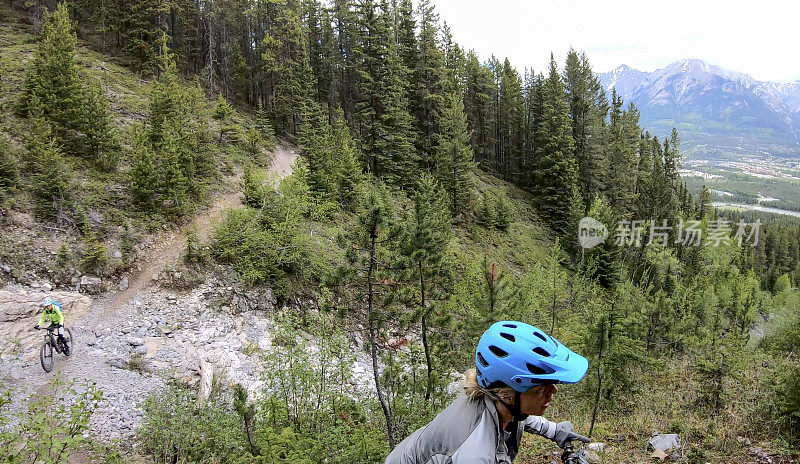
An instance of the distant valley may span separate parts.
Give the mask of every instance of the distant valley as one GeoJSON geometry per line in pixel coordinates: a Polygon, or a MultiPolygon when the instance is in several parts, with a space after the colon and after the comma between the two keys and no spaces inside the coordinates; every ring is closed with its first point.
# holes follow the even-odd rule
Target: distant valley
{"type": "Polygon", "coordinates": [[[597,75],[609,95],[613,89],[627,102],[633,102],[641,112],[640,124],[654,134],[666,133],[675,126],[680,134],[684,156],[697,159],[714,159],[728,155],[740,155],[791,158],[800,156],[800,80],[789,83],[765,82],[757,80],[746,74],[725,69],[697,59],[688,59],[672,63],[664,68],[651,72],[646,72],[622,65],[611,71],[597,75]]]}
{"type": "Polygon", "coordinates": [[[772,207],[791,215],[800,210],[800,81],[785,83],[759,81],[746,74],[725,69],[697,59],[685,59],[652,72],[641,71],[625,65],[597,76],[610,97],[612,89],[627,102],[633,102],[640,111],[640,125],[654,134],[668,133],[672,127],[678,128],[683,156],[682,177],[692,192],[697,193],[704,186],[709,188],[718,206],[733,204],[766,212],[772,207]]]}

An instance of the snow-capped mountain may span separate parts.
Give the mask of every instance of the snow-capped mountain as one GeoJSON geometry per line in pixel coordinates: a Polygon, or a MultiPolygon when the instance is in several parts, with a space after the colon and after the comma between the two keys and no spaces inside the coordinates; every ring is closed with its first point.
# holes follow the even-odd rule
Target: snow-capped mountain
{"type": "Polygon", "coordinates": [[[672,63],[664,68],[651,72],[640,71],[625,65],[597,76],[608,93],[613,89],[626,101],[632,101],[641,111],[641,125],[657,135],[667,134],[673,126],[678,128],[685,147],[700,156],[723,152],[746,152],[756,150],[773,154],[789,156],[800,155],[800,80],[789,83],[761,82],[746,74],[730,70],[696,59],[688,59],[672,63]]]}

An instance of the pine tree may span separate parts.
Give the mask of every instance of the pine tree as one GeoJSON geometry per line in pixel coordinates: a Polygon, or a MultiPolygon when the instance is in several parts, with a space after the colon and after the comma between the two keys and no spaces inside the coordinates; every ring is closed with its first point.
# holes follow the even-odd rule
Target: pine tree
{"type": "Polygon", "coordinates": [[[46,14],[39,45],[26,77],[19,107],[24,116],[29,116],[31,111],[31,103],[35,96],[38,101],[40,114],[50,125],[55,142],[62,147],[65,153],[76,155],[82,154],[82,116],[84,112],[83,104],[84,94],[78,73],[78,66],[75,60],[75,49],[77,40],[73,25],[70,20],[67,4],[63,1],[52,14],[46,14]]]}
{"type": "Polygon", "coordinates": [[[537,145],[539,131],[539,127],[542,123],[543,97],[542,89],[544,80],[542,74],[534,75],[533,70],[526,70],[524,89],[525,106],[523,118],[524,127],[523,148],[520,160],[520,173],[519,186],[530,192],[536,191],[535,185],[537,181],[536,174],[537,162],[541,154],[541,147],[537,145]]]}
{"type": "Polygon", "coordinates": [[[170,130],[165,132],[159,150],[160,158],[160,167],[162,174],[161,192],[163,197],[169,204],[168,213],[172,216],[181,216],[186,212],[188,195],[193,177],[187,176],[185,170],[185,161],[183,158],[183,151],[180,145],[181,141],[173,131],[170,130]]]}
{"type": "Polygon", "coordinates": [[[498,229],[507,230],[509,226],[513,221],[514,217],[513,207],[507,197],[504,193],[500,192],[497,196],[495,209],[496,213],[495,221],[495,225],[498,229]]]}
{"type": "Polygon", "coordinates": [[[478,225],[486,228],[493,227],[496,222],[496,212],[494,208],[494,205],[489,196],[488,192],[483,194],[475,212],[475,220],[478,225]]]}
{"type": "Polygon", "coordinates": [[[234,112],[234,108],[225,98],[221,93],[218,96],[216,105],[212,115],[213,118],[218,121],[220,127],[219,132],[220,132],[219,139],[221,143],[224,134],[229,131],[227,124],[228,119],[234,112]]]}
{"type": "Polygon", "coordinates": [[[103,267],[107,264],[108,258],[107,250],[104,244],[100,241],[91,225],[85,220],[83,230],[84,234],[83,239],[84,251],[81,261],[84,271],[101,271],[103,267]]]}
{"type": "Polygon", "coordinates": [[[37,217],[41,219],[61,221],[65,215],[70,195],[72,176],[71,170],[55,140],[49,138],[36,142],[30,154],[32,161],[31,192],[35,201],[35,212],[37,217]]]}
{"type": "Polygon", "coordinates": [[[486,166],[493,155],[494,140],[493,123],[495,114],[492,110],[492,105],[498,92],[490,70],[479,62],[477,55],[472,50],[467,54],[465,69],[465,84],[464,105],[468,126],[468,130],[471,135],[471,142],[475,155],[476,162],[486,166]]]}
{"type": "Polygon", "coordinates": [[[498,130],[498,150],[497,154],[499,170],[504,179],[514,182],[519,182],[519,168],[523,151],[524,103],[522,92],[522,85],[520,77],[516,70],[512,67],[510,62],[507,58],[503,64],[500,77],[500,94],[498,113],[499,123],[498,130]]]}
{"type": "Polygon", "coordinates": [[[415,115],[418,122],[419,139],[418,144],[418,151],[423,162],[430,165],[435,152],[439,128],[437,115],[449,96],[445,94],[446,76],[444,52],[439,48],[438,33],[438,17],[430,0],[422,0],[418,6],[418,26],[419,32],[417,42],[417,62],[413,71],[414,75],[412,80],[415,85],[412,98],[411,109],[415,115]]]}
{"type": "Polygon", "coordinates": [[[311,104],[303,118],[303,124],[298,139],[304,148],[304,153],[309,167],[308,182],[311,190],[322,197],[331,198],[336,195],[333,144],[333,137],[332,128],[328,122],[326,116],[319,105],[311,104]]]}
{"type": "Polygon", "coordinates": [[[259,103],[258,110],[257,110],[255,127],[258,131],[266,149],[270,151],[274,149],[276,142],[274,129],[269,117],[263,105],[259,103]]]}
{"type": "Polygon", "coordinates": [[[261,159],[264,142],[261,136],[261,132],[254,127],[248,127],[244,132],[242,144],[242,147],[246,155],[251,162],[256,162],[261,159]]]}
{"type": "Polygon", "coordinates": [[[161,78],[153,87],[150,97],[150,110],[146,124],[150,144],[160,181],[158,185],[159,200],[170,205],[168,213],[173,216],[179,216],[186,212],[190,205],[188,200],[197,196],[205,184],[204,180],[214,175],[215,165],[209,147],[211,137],[207,129],[208,125],[202,106],[204,100],[203,91],[198,86],[184,87],[179,83],[174,55],[170,50],[164,47],[162,60],[163,66],[161,78]]]}
{"type": "Polygon", "coordinates": [[[273,114],[277,133],[296,135],[302,126],[302,115],[313,98],[315,86],[313,73],[310,63],[308,41],[304,34],[301,5],[297,0],[279,1],[272,0],[265,3],[265,9],[269,18],[269,26],[259,46],[263,73],[265,80],[266,108],[273,114]]]}
{"type": "Polygon", "coordinates": [[[122,20],[118,26],[124,50],[131,61],[132,67],[139,72],[148,73],[154,73],[158,71],[158,57],[160,52],[158,44],[159,39],[163,37],[165,32],[160,26],[159,21],[163,13],[169,12],[169,4],[160,0],[130,0],[121,4],[125,12],[121,15],[122,20]]]}
{"type": "Polygon", "coordinates": [[[578,184],[585,206],[589,206],[595,196],[603,192],[607,168],[603,154],[603,136],[606,114],[600,104],[602,88],[589,63],[585,53],[578,54],[575,50],[570,49],[567,58],[564,74],[565,85],[569,100],[572,123],[573,135],[575,142],[575,157],[578,170],[578,184]]]}
{"type": "Polygon", "coordinates": [[[478,312],[477,317],[480,327],[487,327],[496,321],[514,319],[514,315],[518,312],[521,301],[519,293],[511,275],[485,256],[482,269],[482,287],[479,292],[474,292],[474,305],[478,312]]]}
{"type": "Polygon", "coordinates": [[[646,142],[650,145],[649,153],[651,153],[653,162],[652,169],[649,177],[649,181],[645,183],[639,193],[638,208],[641,217],[659,221],[666,218],[672,217],[675,210],[673,206],[675,202],[672,191],[670,176],[666,170],[664,147],[669,148],[669,144],[667,140],[663,146],[656,136],[646,142]]]}
{"type": "Polygon", "coordinates": [[[636,191],[636,217],[641,218],[647,217],[649,206],[647,202],[651,200],[648,190],[652,184],[653,168],[653,158],[651,138],[649,131],[640,135],[638,154],[639,159],[637,169],[637,175],[635,193],[636,191]]]}
{"type": "Polygon", "coordinates": [[[430,319],[438,301],[443,299],[447,293],[448,270],[444,259],[446,247],[451,237],[450,218],[447,212],[447,198],[432,176],[425,174],[420,180],[412,199],[412,207],[403,221],[400,251],[400,265],[404,270],[404,279],[412,295],[408,299],[416,308],[415,320],[419,320],[421,325],[421,336],[427,369],[426,400],[430,398],[433,382],[434,363],[432,360],[429,333],[430,319]]]}
{"type": "Polygon", "coordinates": [[[396,238],[397,229],[394,225],[395,217],[393,202],[386,187],[379,181],[372,179],[364,183],[365,189],[360,195],[355,217],[355,224],[341,240],[347,252],[347,265],[340,269],[342,280],[351,283],[357,294],[350,298],[355,309],[364,310],[368,326],[368,339],[377,396],[386,420],[387,436],[390,448],[395,447],[395,423],[392,407],[383,384],[379,364],[378,335],[386,319],[385,309],[387,285],[381,285],[388,277],[388,263],[386,262],[387,244],[396,238]]]}
{"type": "Polygon", "coordinates": [[[244,166],[242,179],[243,185],[243,198],[242,203],[247,206],[255,208],[262,208],[264,201],[261,182],[257,181],[253,172],[252,165],[248,163],[244,166]]]}
{"type": "Polygon", "coordinates": [[[134,204],[146,211],[153,211],[155,207],[155,197],[159,182],[159,178],[151,145],[143,128],[135,132],[133,138],[133,150],[130,174],[130,193],[134,204]]]}
{"type": "Polygon", "coordinates": [[[535,187],[538,194],[539,210],[559,236],[573,235],[570,232],[576,221],[576,205],[581,203],[577,187],[577,170],[574,157],[574,146],[569,109],[563,84],[551,55],[549,75],[542,85],[542,118],[537,133],[537,144],[541,153],[537,158],[535,187]]]}
{"type": "Polygon", "coordinates": [[[178,80],[177,69],[171,52],[165,52],[167,56],[165,60],[165,67],[158,82],[153,87],[150,94],[149,111],[147,122],[151,142],[156,148],[162,143],[165,131],[182,123],[184,115],[188,112],[185,106],[185,94],[178,80]]]}
{"type": "Polygon", "coordinates": [[[86,148],[91,157],[99,162],[104,169],[110,170],[117,166],[119,145],[111,114],[108,100],[100,83],[94,80],[90,80],[86,88],[83,112],[83,120],[82,129],[85,135],[86,148]]]}
{"type": "Polygon", "coordinates": [[[714,214],[714,209],[712,203],[712,198],[710,190],[703,184],[699,196],[699,203],[697,213],[697,217],[700,219],[709,218],[709,219],[713,218],[714,214]]]}
{"type": "Polygon", "coordinates": [[[436,145],[435,167],[436,177],[447,193],[451,212],[454,216],[463,213],[469,209],[471,198],[471,183],[475,165],[470,144],[463,104],[459,94],[453,93],[448,98],[441,114],[439,139],[436,145]]]}
{"type": "Polygon", "coordinates": [[[363,173],[359,163],[355,144],[347,127],[342,113],[338,112],[334,120],[334,144],[333,148],[336,161],[336,177],[337,195],[339,204],[347,210],[351,210],[355,205],[359,186],[363,181],[363,173]]]}
{"type": "Polygon", "coordinates": [[[387,8],[384,1],[380,8],[371,1],[364,1],[360,6],[360,17],[363,24],[363,41],[359,50],[365,60],[359,72],[361,78],[359,92],[361,99],[357,104],[362,152],[372,173],[391,184],[411,188],[419,170],[418,157],[413,145],[413,121],[408,111],[403,80],[403,71],[397,51],[397,46],[391,40],[387,8]]]}
{"type": "Polygon", "coordinates": [[[398,47],[398,54],[406,74],[404,77],[406,84],[406,89],[410,92],[414,91],[412,82],[413,73],[417,65],[418,56],[417,51],[416,24],[414,16],[412,0],[400,0],[397,10],[397,25],[395,29],[396,40],[398,47]]]}
{"type": "Polygon", "coordinates": [[[460,93],[464,92],[465,77],[466,57],[462,48],[454,41],[451,30],[446,21],[442,28],[442,50],[444,54],[445,62],[445,71],[444,94],[456,91],[460,93]]]}
{"type": "Polygon", "coordinates": [[[0,133],[0,202],[2,202],[6,197],[12,193],[18,184],[19,180],[19,166],[16,154],[12,149],[11,143],[4,134],[0,133]]]}
{"type": "MultiPolygon", "coordinates": [[[[585,252],[585,265],[591,277],[597,279],[601,286],[608,289],[614,287],[619,280],[620,262],[619,250],[612,240],[608,239],[599,245],[585,252]]],[[[615,223],[613,211],[608,204],[603,198],[598,196],[595,199],[589,211],[588,216],[599,221],[612,230],[615,223]]]]}
{"type": "Polygon", "coordinates": [[[635,193],[638,168],[638,152],[640,131],[638,125],[638,110],[631,104],[626,111],[622,110],[623,101],[613,89],[612,94],[612,105],[610,117],[608,149],[609,173],[609,179],[605,193],[613,210],[622,217],[632,214],[635,201],[635,193]]]}

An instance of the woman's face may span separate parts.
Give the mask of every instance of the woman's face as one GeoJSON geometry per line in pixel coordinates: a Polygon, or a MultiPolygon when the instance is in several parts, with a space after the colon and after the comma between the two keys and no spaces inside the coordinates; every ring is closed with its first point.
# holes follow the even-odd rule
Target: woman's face
{"type": "Polygon", "coordinates": [[[555,385],[542,385],[544,386],[535,387],[522,394],[520,398],[521,406],[521,412],[525,414],[538,416],[543,414],[545,410],[549,405],[558,389],[555,385]]]}

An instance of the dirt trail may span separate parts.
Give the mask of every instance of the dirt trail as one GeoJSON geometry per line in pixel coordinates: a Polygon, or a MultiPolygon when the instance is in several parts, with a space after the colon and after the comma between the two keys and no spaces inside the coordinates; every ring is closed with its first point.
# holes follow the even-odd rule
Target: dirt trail
{"type": "MultiPolygon", "coordinates": [[[[167,265],[176,261],[184,250],[186,242],[185,231],[193,227],[201,242],[206,241],[210,236],[213,226],[221,220],[229,209],[241,206],[242,194],[240,186],[241,172],[228,179],[229,187],[214,203],[209,209],[195,216],[191,223],[180,228],[163,231],[151,237],[153,245],[145,249],[140,255],[144,256],[139,265],[140,270],[136,271],[129,278],[129,287],[123,291],[112,291],[95,302],[88,327],[95,330],[105,317],[112,314],[124,304],[133,299],[137,294],[155,283],[154,279],[167,265]]],[[[276,182],[292,174],[292,166],[298,155],[298,148],[282,140],[272,153],[272,164],[268,170],[276,176],[276,182]]]]}

